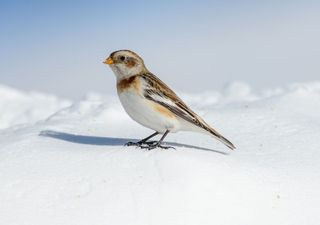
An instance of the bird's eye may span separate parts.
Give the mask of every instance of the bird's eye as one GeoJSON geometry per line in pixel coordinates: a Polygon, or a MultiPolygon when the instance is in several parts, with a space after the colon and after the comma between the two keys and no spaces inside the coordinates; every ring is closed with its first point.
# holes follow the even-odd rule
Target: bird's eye
{"type": "Polygon", "coordinates": [[[125,56],[120,56],[120,60],[123,61],[125,60],[125,56]]]}

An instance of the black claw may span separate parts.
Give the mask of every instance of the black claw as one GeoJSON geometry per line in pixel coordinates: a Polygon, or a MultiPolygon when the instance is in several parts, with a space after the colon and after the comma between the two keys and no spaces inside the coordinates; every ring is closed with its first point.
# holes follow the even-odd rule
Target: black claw
{"type": "Polygon", "coordinates": [[[137,146],[138,145],[138,141],[137,143],[135,142],[127,142],[127,143],[123,145],[125,146],[137,146]]]}
{"type": "Polygon", "coordinates": [[[158,148],[167,149],[171,149],[169,148],[175,149],[174,147],[170,146],[165,146],[161,145],[161,144],[163,140],[169,132],[169,130],[167,130],[163,135],[159,141],[146,141],[148,140],[159,133],[157,132],[138,142],[129,142],[124,145],[127,146],[135,146],[139,147],[143,149],[147,149],[150,150],[160,147],[158,148]]]}
{"type": "Polygon", "coordinates": [[[176,150],[176,148],[172,146],[168,146],[158,145],[160,146],[156,146],[163,149],[172,149],[176,150]]]}
{"type": "Polygon", "coordinates": [[[154,145],[158,143],[158,141],[151,141],[143,143],[147,145],[149,146],[154,145]]]}
{"type": "Polygon", "coordinates": [[[139,146],[142,148],[149,149],[147,150],[152,150],[157,148],[166,149],[171,149],[169,148],[175,149],[175,148],[171,146],[168,146],[160,145],[157,141],[156,144],[151,145],[147,146],[139,146]]]}
{"type": "Polygon", "coordinates": [[[142,149],[152,150],[156,148],[167,149],[175,149],[174,147],[170,146],[165,146],[158,143],[160,142],[154,141],[150,141],[148,142],[129,142],[124,145],[127,146],[136,146],[141,148],[142,149]]]}
{"type": "Polygon", "coordinates": [[[155,141],[143,142],[138,141],[140,142],[129,142],[123,145],[126,146],[135,146],[142,147],[143,149],[144,145],[148,146],[146,147],[154,145],[159,142],[155,141]]]}

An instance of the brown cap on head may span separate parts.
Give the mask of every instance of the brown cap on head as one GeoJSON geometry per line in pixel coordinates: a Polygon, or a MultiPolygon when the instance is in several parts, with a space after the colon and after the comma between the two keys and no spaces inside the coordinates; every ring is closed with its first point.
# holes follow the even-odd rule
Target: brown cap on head
{"type": "Polygon", "coordinates": [[[143,63],[143,59],[137,54],[134,52],[130,50],[117,50],[119,51],[115,51],[110,54],[110,55],[103,63],[110,65],[111,64],[117,63],[117,57],[120,55],[126,56],[132,58],[133,58],[143,63]]]}
{"type": "Polygon", "coordinates": [[[128,50],[117,50],[119,51],[112,52],[109,56],[103,63],[109,65],[111,68],[115,73],[117,77],[127,78],[133,75],[135,75],[148,72],[147,68],[145,67],[143,59],[138,55],[132,51],[128,50]]]}

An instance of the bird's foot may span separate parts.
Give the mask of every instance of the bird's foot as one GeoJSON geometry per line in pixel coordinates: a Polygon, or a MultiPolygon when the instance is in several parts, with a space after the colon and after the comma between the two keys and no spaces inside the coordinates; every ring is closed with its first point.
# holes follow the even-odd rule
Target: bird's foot
{"type": "Polygon", "coordinates": [[[125,146],[138,146],[139,144],[139,142],[128,142],[123,145],[125,146]]]}
{"type": "Polygon", "coordinates": [[[158,142],[156,141],[143,142],[139,141],[140,142],[129,142],[124,145],[125,146],[135,146],[143,148],[146,146],[150,146],[155,144],[158,142]]]}
{"type": "Polygon", "coordinates": [[[166,146],[162,145],[157,141],[151,141],[147,142],[129,142],[124,145],[127,146],[136,146],[141,148],[142,149],[152,150],[156,148],[168,149],[172,148],[170,149],[175,149],[174,147],[170,146],[166,146]]]}
{"type": "Polygon", "coordinates": [[[155,141],[156,142],[150,143],[152,144],[148,143],[148,145],[142,146],[138,146],[143,149],[152,150],[158,148],[164,149],[168,149],[172,148],[170,149],[175,149],[174,147],[170,146],[166,146],[162,145],[159,143],[155,141]]]}

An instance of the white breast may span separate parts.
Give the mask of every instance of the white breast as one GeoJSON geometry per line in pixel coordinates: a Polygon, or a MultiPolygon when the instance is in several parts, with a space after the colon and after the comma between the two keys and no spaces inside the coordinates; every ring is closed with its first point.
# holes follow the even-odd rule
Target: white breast
{"type": "Polygon", "coordinates": [[[144,126],[159,132],[159,133],[163,133],[167,130],[170,130],[170,132],[177,132],[180,128],[180,123],[178,119],[174,116],[169,116],[164,113],[161,113],[161,108],[162,106],[147,99],[141,94],[137,93],[137,91],[133,88],[129,88],[126,90],[118,93],[121,103],[125,110],[132,119],[144,126]]]}

